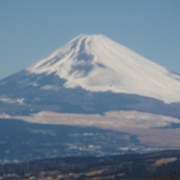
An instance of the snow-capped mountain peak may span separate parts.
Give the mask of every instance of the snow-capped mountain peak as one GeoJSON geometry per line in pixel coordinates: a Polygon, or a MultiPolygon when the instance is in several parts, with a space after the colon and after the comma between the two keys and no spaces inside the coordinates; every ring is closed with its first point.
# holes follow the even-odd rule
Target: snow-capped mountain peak
{"type": "Polygon", "coordinates": [[[59,76],[60,78],[65,80],[64,86],[67,88],[74,88],[79,86],[86,90],[100,92],[111,91],[117,93],[137,94],[162,100],[167,103],[180,102],[180,76],[172,73],[165,68],[141,56],[129,49],[121,45],[102,35],[79,35],[64,46],[58,49],[45,58],[27,68],[28,73],[39,74],[44,73],[48,75],[53,73],[59,76]]]}

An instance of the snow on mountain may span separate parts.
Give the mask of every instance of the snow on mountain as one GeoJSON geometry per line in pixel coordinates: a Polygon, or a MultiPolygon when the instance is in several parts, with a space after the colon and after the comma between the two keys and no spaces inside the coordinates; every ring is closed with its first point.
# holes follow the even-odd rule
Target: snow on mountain
{"type": "Polygon", "coordinates": [[[0,98],[0,101],[3,102],[10,104],[18,104],[23,105],[24,104],[23,100],[24,102],[24,98],[13,99],[7,98],[0,98]]]}
{"type": "Polygon", "coordinates": [[[135,94],[149,97],[161,100],[167,103],[180,102],[180,76],[172,73],[165,68],[143,57],[122,45],[117,43],[102,35],[79,35],[64,46],[60,48],[45,58],[34,64],[26,69],[30,74],[40,74],[45,73],[48,75],[54,73],[66,81],[63,85],[67,88],[74,88],[79,86],[86,90],[100,92],[111,91],[115,93],[120,93],[135,94]]]}

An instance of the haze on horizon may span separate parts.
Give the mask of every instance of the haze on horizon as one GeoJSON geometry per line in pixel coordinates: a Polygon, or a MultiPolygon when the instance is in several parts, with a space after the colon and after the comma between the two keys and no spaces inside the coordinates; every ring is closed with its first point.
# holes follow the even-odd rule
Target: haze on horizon
{"type": "Polygon", "coordinates": [[[180,3],[178,0],[158,2],[154,0],[150,1],[118,1],[112,0],[96,1],[60,1],[56,0],[52,1],[48,0],[31,1],[29,0],[25,1],[21,0],[17,1],[4,1],[0,1],[0,21],[1,25],[0,32],[0,49],[0,79],[1,79],[25,68],[46,56],[53,51],[67,43],[71,39],[80,34],[102,34],[127,47],[147,58],[175,72],[180,73],[179,66],[180,68],[180,53],[179,49],[180,45],[180,25],[179,21],[180,17],[180,3]]]}

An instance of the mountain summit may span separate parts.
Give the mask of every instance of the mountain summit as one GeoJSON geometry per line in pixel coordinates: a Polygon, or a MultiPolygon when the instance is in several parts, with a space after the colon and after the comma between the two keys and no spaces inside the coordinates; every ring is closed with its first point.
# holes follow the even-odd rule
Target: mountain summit
{"type": "MultiPolygon", "coordinates": [[[[47,75],[54,74],[65,80],[63,86],[67,88],[73,88],[80,87],[88,91],[99,92],[105,92],[110,91],[116,93],[136,94],[142,96],[149,97],[164,101],[166,103],[180,102],[180,76],[169,71],[165,68],[143,57],[122,45],[115,42],[103,35],[79,35],[64,46],[60,48],[45,58],[27,68],[26,71],[31,74],[45,74],[47,75]]],[[[53,86],[47,85],[43,88],[51,89],[56,88],[53,86]]]]}

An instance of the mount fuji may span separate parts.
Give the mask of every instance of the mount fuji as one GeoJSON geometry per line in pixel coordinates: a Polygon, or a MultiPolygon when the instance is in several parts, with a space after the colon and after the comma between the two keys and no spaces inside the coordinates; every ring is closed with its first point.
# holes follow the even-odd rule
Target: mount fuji
{"type": "Polygon", "coordinates": [[[143,152],[173,148],[180,148],[180,142],[177,138],[180,134],[180,75],[176,74],[165,68],[147,59],[127,48],[117,43],[102,35],[79,35],[62,47],[56,50],[51,54],[23,70],[4,79],[0,80],[0,121],[1,127],[0,136],[0,140],[3,144],[0,153],[0,161],[12,160],[16,159],[21,160],[62,156],[81,155],[105,155],[132,152],[143,152]]]}
{"type": "Polygon", "coordinates": [[[60,78],[65,80],[64,87],[71,88],[80,87],[88,91],[97,92],[105,92],[110,91],[116,93],[136,94],[138,95],[150,97],[161,100],[167,103],[180,102],[180,76],[177,75],[170,72],[164,68],[154,63],[123,46],[113,41],[102,35],[80,35],[61,48],[57,50],[46,58],[28,68],[27,71],[32,74],[40,74],[44,73],[48,75],[52,73],[56,74],[60,78]]]}
{"type": "Polygon", "coordinates": [[[0,81],[0,113],[12,114],[16,115],[36,113],[42,111],[48,111],[70,113],[97,114],[115,110],[135,110],[143,112],[149,112],[157,114],[164,114],[180,118],[179,108],[180,106],[180,76],[153,62],[141,56],[129,49],[121,45],[102,35],[79,35],[73,39],[64,46],[58,49],[48,56],[25,69],[15,74],[0,81]]]}

